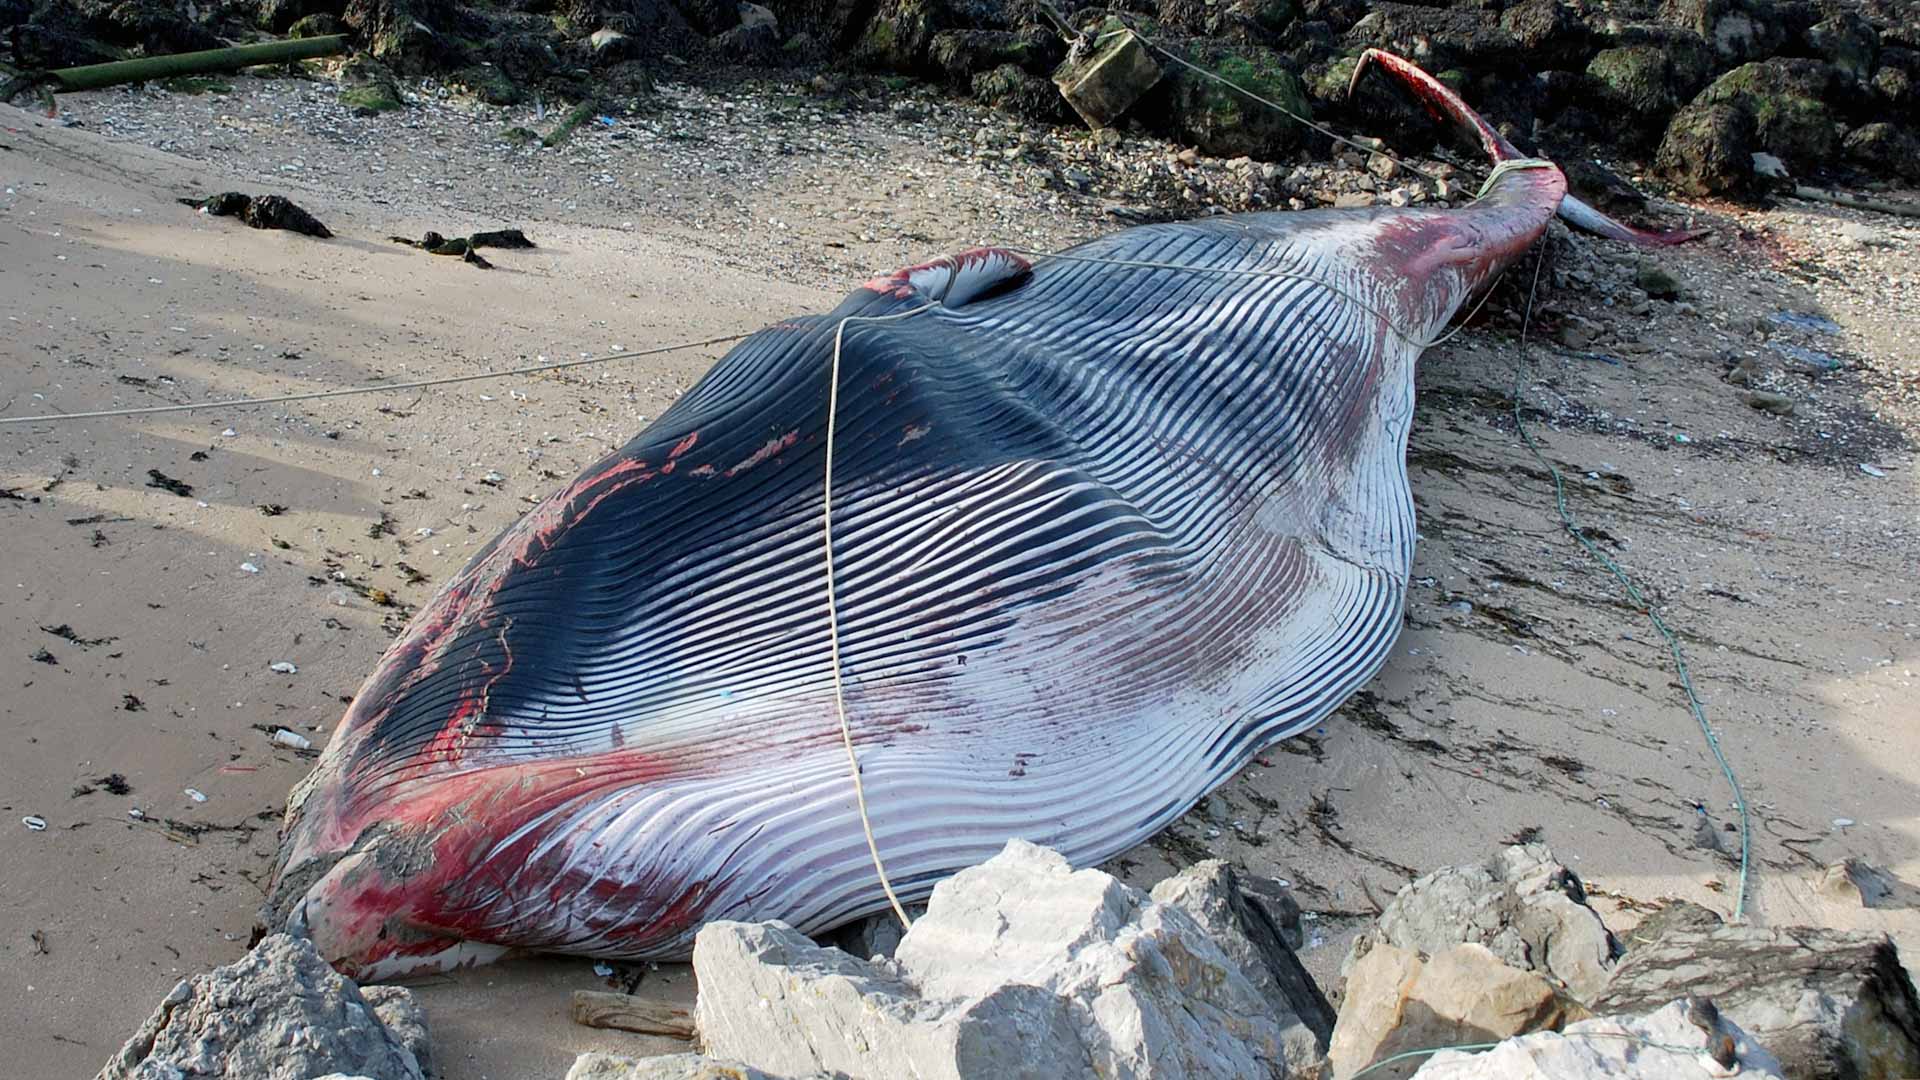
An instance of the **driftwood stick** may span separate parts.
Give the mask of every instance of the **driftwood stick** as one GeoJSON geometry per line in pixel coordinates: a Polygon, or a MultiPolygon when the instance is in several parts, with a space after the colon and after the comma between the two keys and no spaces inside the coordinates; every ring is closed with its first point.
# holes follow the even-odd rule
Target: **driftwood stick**
{"type": "Polygon", "coordinates": [[[287,62],[336,55],[348,51],[349,41],[343,34],[257,44],[57,69],[45,73],[53,86],[61,92],[83,91],[128,83],[237,70],[256,65],[287,62]]]}
{"type": "Polygon", "coordinates": [[[1809,187],[1804,185],[1797,185],[1792,193],[1797,198],[1829,204],[1911,218],[1920,218],[1920,204],[1903,203],[1874,199],[1851,193],[1809,187]]]}
{"type": "Polygon", "coordinates": [[[619,993],[575,989],[572,994],[571,1017],[574,1022],[588,1027],[605,1028],[691,1040],[695,1031],[694,1019],[688,1008],[670,1003],[619,993]]]}

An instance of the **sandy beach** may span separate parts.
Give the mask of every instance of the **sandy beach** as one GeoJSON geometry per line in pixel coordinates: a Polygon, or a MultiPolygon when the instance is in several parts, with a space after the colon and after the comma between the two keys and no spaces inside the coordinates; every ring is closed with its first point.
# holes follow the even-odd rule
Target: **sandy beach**
{"type": "MultiPolygon", "coordinates": [[[[1769,212],[1697,207],[1710,239],[1653,256],[1681,292],[1645,307],[1608,283],[1639,275],[1647,256],[1578,237],[1560,240],[1529,350],[1519,348],[1517,283],[1496,296],[1491,317],[1425,356],[1409,461],[1422,533],[1406,629],[1386,670],[1318,731],[1275,748],[1168,831],[1111,867],[1138,884],[1210,855],[1290,884],[1311,918],[1304,960],[1330,986],[1351,932],[1412,876],[1535,837],[1581,873],[1618,932],[1666,897],[1734,911],[1740,818],[1661,639],[1618,583],[1561,529],[1550,478],[1515,432],[1513,390],[1589,539],[1630,572],[1677,636],[1752,815],[1749,920],[1879,930],[1920,956],[1920,910],[1873,908],[1820,885],[1825,869],[1851,856],[1920,882],[1920,462],[1920,229],[1896,219],[1790,202],[1769,212]],[[1785,417],[1752,408],[1723,376],[1736,360],[1795,403],[1785,417]]],[[[515,116],[442,102],[380,119],[351,118],[324,85],[235,79],[233,94],[196,97],[138,90],[61,97],[62,119],[0,106],[0,416],[48,415],[438,378],[748,332],[792,313],[826,310],[866,275],[984,241],[1050,248],[1121,226],[1099,198],[1033,187],[1017,169],[958,162],[947,145],[967,114],[908,123],[889,113],[810,120],[789,95],[670,90],[668,111],[540,153],[487,139],[515,116]],[[288,195],[333,229],[326,241],[200,215],[177,200],[228,190],[288,195]],[[491,273],[389,242],[387,236],[523,227],[539,248],[497,253],[491,273]],[[801,118],[771,125],[768,100],[801,118]]],[[[287,792],[312,759],[269,738],[282,727],[319,744],[409,612],[527,506],[638,431],[723,352],[712,346],[539,375],[279,406],[0,427],[0,1034],[6,1076],[91,1076],[174,982],[245,951],[287,792]]],[[[691,1000],[688,969],[541,957],[434,979],[419,986],[447,1080],[559,1076],[578,1051],[666,1052],[677,1044],[569,1024],[567,993],[613,985],[691,1000]]]]}

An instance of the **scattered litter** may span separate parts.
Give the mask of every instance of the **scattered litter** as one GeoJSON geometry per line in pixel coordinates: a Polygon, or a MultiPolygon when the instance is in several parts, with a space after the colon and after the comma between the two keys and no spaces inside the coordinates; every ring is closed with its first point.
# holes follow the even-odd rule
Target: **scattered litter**
{"type": "Polygon", "coordinates": [[[313,748],[310,740],[304,736],[285,728],[279,728],[273,734],[271,739],[274,743],[298,750],[305,750],[313,748]]]}
{"type": "Polygon", "coordinates": [[[327,227],[292,201],[278,195],[250,196],[236,192],[225,192],[197,200],[184,198],[177,201],[211,216],[235,216],[252,228],[291,231],[318,238],[329,238],[333,235],[327,227]]]}
{"type": "Polygon", "coordinates": [[[1887,474],[1884,470],[1872,464],[1862,462],[1859,465],[1859,469],[1864,473],[1870,476],[1878,478],[1884,478],[1887,474]]]}
{"type": "Polygon", "coordinates": [[[221,432],[221,436],[230,438],[237,436],[237,431],[230,427],[225,429],[221,432]]]}
{"type": "Polygon", "coordinates": [[[1672,437],[1676,443],[1685,444],[1691,443],[1692,439],[1684,433],[1675,433],[1672,437]]]}
{"type": "Polygon", "coordinates": [[[129,819],[137,822],[149,820],[143,811],[137,807],[132,807],[126,812],[129,819]]]}
{"type": "Polygon", "coordinates": [[[596,961],[593,966],[593,970],[596,975],[604,978],[612,976],[615,968],[603,961],[596,961]]]}
{"type": "Polygon", "coordinates": [[[258,566],[250,562],[243,562],[239,567],[241,571],[251,574],[257,574],[261,572],[258,566]]]}
{"type": "Polygon", "coordinates": [[[44,831],[48,828],[48,824],[45,819],[34,815],[30,815],[22,818],[22,824],[28,829],[32,831],[44,831]]]}
{"type": "Polygon", "coordinates": [[[1842,817],[1832,819],[1832,823],[1835,828],[1843,829],[1855,825],[1854,819],[1842,817]]]}
{"type": "Polygon", "coordinates": [[[1830,354],[1796,345],[1785,343],[1774,342],[1769,345],[1775,351],[1787,358],[1812,370],[1824,372],[1838,370],[1844,366],[1843,362],[1830,354]]]}
{"type": "Polygon", "coordinates": [[[298,670],[296,665],[290,662],[284,661],[275,662],[270,665],[270,670],[276,673],[289,675],[296,674],[298,670]]]}
{"type": "Polygon", "coordinates": [[[1817,314],[1787,311],[1780,311],[1769,316],[1770,321],[1784,326],[1826,334],[1838,334],[1842,328],[1831,320],[1817,314]]]}
{"type": "Polygon", "coordinates": [[[184,789],[183,793],[189,798],[196,803],[203,803],[207,801],[207,796],[202,792],[194,788],[189,787],[184,789]]]}

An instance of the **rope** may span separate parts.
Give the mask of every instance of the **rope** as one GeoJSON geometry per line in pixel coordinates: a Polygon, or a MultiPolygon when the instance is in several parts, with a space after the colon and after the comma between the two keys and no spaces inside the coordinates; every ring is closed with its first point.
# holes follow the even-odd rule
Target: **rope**
{"type": "Polygon", "coordinates": [[[747,337],[749,333],[738,333],[635,351],[625,351],[591,358],[541,364],[502,371],[472,374],[406,382],[369,385],[258,398],[231,399],[172,405],[105,410],[37,416],[0,417],[0,426],[187,412],[208,409],[242,407],[305,401],[381,392],[426,388],[488,379],[509,377],[611,362],[615,360],[655,355],[737,341],[747,337]]]}
{"type": "Polygon", "coordinates": [[[845,327],[852,322],[886,322],[910,318],[938,305],[930,300],[917,308],[882,316],[849,316],[841,319],[836,329],[830,367],[823,493],[823,529],[825,553],[826,595],[833,693],[842,740],[847,756],[861,824],[877,876],[894,913],[904,928],[911,928],[912,922],[895,892],[885,868],[871,823],[858,757],[853,741],[846,707],[841,660],[832,525],[832,489],[842,346],[845,327]]]}
{"type": "Polygon", "coordinates": [[[1341,134],[1268,98],[1189,61],[1156,41],[1132,25],[1128,20],[1129,13],[1110,8],[1106,9],[1109,16],[1123,24],[1126,28],[1089,37],[1087,32],[1077,31],[1049,4],[1043,4],[1041,10],[1061,29],[1063,39],[1072,47],[1084,41],[1092,45],[1122,34],[1131,33],[1149,48],[1177,64],[1266,106],[1336,142],[1366,154],[1378,154],[1398,166],[1437,184],[1446,183],[1446,178],[1402,159],[1381,147],[1373,147],[1341,134]]]}
{"type": "Polygon", "coordinates": [[[1646,615],[1665,642],[1679,676],[1690,709],[1734,797],[1740,818],[1740,849],[1738,885],[1733,915],[1734,922],[1742,921],[1749,884],[1751,827],[1750,811],[1737,775],[1726,757],[1694,685],[1678,636],[1674,633],[1625,570],[1587,538],[1569,507],[1565,478],[1559,469],[1545,456],[1524,421],[1521,410],[1528,351],[1528,332],[1541,267],[1545,254],[1536,262],[1522,324],[1519,365],[1511,398],[1511,411],[1518,433],[1535,460],[1549,472],[1553,482],[1556,507],[1563,527],[1621,586],[1628,600],[1646,615]]]}

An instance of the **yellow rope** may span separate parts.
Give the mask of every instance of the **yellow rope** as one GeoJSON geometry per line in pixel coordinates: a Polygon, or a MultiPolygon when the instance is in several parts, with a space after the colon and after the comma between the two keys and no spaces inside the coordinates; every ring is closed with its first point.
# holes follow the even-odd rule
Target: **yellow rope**
{"type": "Polygon", "coordinates": [[[928,301],[919,307],[884,316],[850,316],[842,318],[836,328],[830,371],[823,494],[823,528],[825,552],[826,594],[832,680],[836,711],[843,743],[847,756],[861,823],[872,861],[883,890],[896,916],[904,928],[910,928],[912,924],[890,881],[872,827],[857,754],[853,741],[845,701],[839,642],[839,629],[832,528],[832,487],[841,359],[844,330],[849,322],[885,322],[903,319],[922,313],[937,305],[935,301],[928,301]]]}

